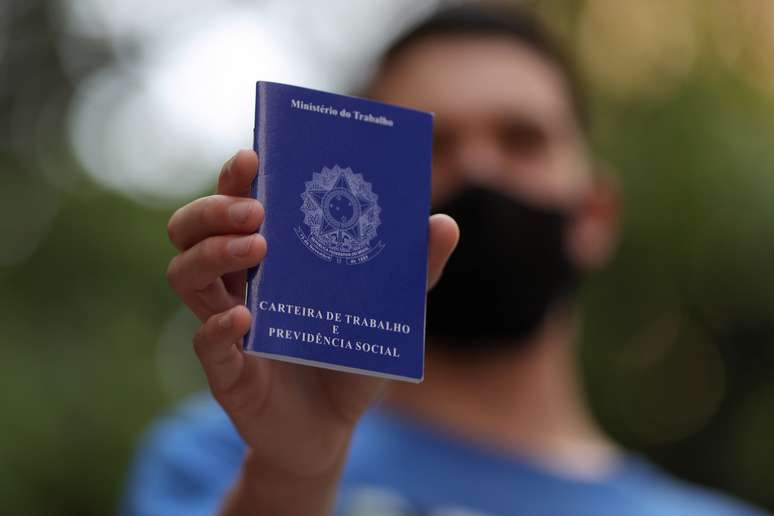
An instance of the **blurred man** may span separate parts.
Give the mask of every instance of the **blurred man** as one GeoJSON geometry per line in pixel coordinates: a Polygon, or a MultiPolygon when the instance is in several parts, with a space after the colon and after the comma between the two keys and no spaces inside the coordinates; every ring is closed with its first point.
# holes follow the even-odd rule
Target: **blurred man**
{"type": "Polygon", "coordinates": [[[225,514],[307,515],[328,514],[335,508],[340,514],[475,515],[711,515],[758,514],[755,510],[668,477],[640,458],[621,450],[598,429],[588,412],[572,359],[579,319],[573,300],[582,277],[607,261],[615,241],[616,205],[613,190],[596,176],[585,137],[585,113],[575,76],[561,53],[532,17],[525,13],[490,7],[462,7],[438,13],[395,43],[387,53],[366,94],[380,100],[436,113],[432,203],[436,214],[430,220],[430,287],[427,318],[429,351],[425,383],[414,385],[260,359],[242,354],[238,342],[249,326],[250,315],[242,304],[246,268],[259,262],[272,244],[255,234],[264,214],[257,201],[246,199],[259,157],[244,150],[222,168],[217,195],[195,201],[174,213],[169,225],[170,238],[181,252],[169,265],[169,280],[177,293],[204,323],[193,343],[217,404],[209,396],[189,403],[155,426],[142,446],[129,483],[124,509],[129,514],[203,515],[219,509],[225,514]],[[366,410],[381,395],[380,406],[366,410]]]}

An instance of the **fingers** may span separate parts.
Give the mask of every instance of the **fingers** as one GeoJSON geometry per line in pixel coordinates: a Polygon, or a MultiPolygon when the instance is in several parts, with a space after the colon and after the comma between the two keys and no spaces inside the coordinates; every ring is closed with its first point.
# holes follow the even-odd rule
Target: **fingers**
{"type": "Polygon", "coordinates": [[[170,219],[167,227],[170,240],[182,253],[171,261],[167,270],[167,278],[173,289],[201,320],[205,320],[213,314],[229,309],[241,300],[240,292],[244,290],[244,270],[257,264],[266,253],[266,243],[262,236],[253,233],[259,229],[264,217],[263,205],[249,197],[251,184],[257,172],[258,158],[255,152],[248,150],[241,150],[222,167],[218,183],[218,194],[194,201],[176,211],[170,219]]]}
{"type": "Polygon", "coordinates": [[[170,241],[181,251],[189,248],[208,237],[216,235],[251,233],[257,231],[264,219],[264,210],[262,204],[256,200],[240,197],[221,195],[214,195],[198,199],[182,207],[175,212],[170,219],[167,228],[170,241]]]}
{"type": "Polygon", "coordinates": [[[253,150],[239,150],[237,154],[224,164],[219,176],[217,189],[217,193],[224,195],[237,196],[245,197],[249,195],[252,181],[256,175],[259,164],[258,156],[253,150]]]}
{"type": "Polygon", "coordinates": [[[238,381],[246,364],[239,341],[249,329],[252,317],[246,307],[239,305],[224,312],[211,316],[199,330],[194,337],[194,349],[201,363],[213,394],[216,398],[229,391],[238,381]]]}
{"type": "Polygon", "coordinates": [[[260,235],[252,234],[250,235],[220,235],[207,238],[174,258],[167,269],[167,278],[172,288],[185,303],[201,318],[209,317],[213,313],[225,310],[241,300],[232,299],[228,296],[221,279],[224,274],[243,270],[256,265],[263,259],[267,250],[266,240],[260,235]]]}
{"type": "Polygon", "coordinates": [[[456,246],[460,236],[459,229],[456,222],[452,218],[447,215],[441,214],[435,214],[430,217],[429,222],[428,265],[428,289],[432,288],[440,277],[443,269],[449,257],[456,246]]]}

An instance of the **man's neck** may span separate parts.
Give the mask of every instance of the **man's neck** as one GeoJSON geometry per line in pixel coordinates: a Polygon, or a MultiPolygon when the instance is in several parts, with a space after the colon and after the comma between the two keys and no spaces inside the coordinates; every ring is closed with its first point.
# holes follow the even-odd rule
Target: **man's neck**
{"type": "Polygon", "coordinates": [[[388,406],[474,443],[478,442],[531,460],[559,474],[579,478],[594,479],[603,477],[615,467],[618,453],[615,447],[596,426],[587,409],[577,376],[572,343],[576,334],[573,316],[563,311],[552,315],[534,338],[519,352],[476,361],[435,353],[429,357],[424,383],[417,385],[396,382],[389,389],[385,401],[388,406]]]}

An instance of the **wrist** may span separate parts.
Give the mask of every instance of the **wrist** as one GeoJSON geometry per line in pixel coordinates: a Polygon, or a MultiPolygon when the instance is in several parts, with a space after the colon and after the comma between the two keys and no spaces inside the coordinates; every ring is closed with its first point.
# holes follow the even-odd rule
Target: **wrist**
{"type": "Polygon", "coordinates": [[[275,516],[321,516],[331,514],[338,488],[339,479],[345,462],[351,430],[344,435],[340,446],[326,454],[325,463],[319,463],[310,457],[307,468],[300,463],[292,467],[286,464],[273,464],[254,450],[247,450],[240,473],[222,511],[223,515],[264,514],[275,516]]]}

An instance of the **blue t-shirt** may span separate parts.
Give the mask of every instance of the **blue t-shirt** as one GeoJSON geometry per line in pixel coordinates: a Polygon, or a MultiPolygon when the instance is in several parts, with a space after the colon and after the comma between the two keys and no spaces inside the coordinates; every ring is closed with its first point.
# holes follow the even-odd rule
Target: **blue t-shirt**
{"type": "MultiPolygon", "coordinates": [[[[528,461],[474,446],[382,408],[376,408],[366,414],[356,430],[341,484],[336,514],[343,516],[501,516],[512,515],[535,516],[678,516],[691,515],[714,516],[760,516],[765,513],[724,496],[672,478],[637,456],[627,454],[613,473],[599,481],[579,481],[556,475],[528,461]]],[[[121,512],[128,516],[195,516],[215,513],[241,466],[245,446],[223,411],[209,396],[202,396],[185,403],[164,419],[152,426],[141,443],[127,485],[121,512]]]]}

